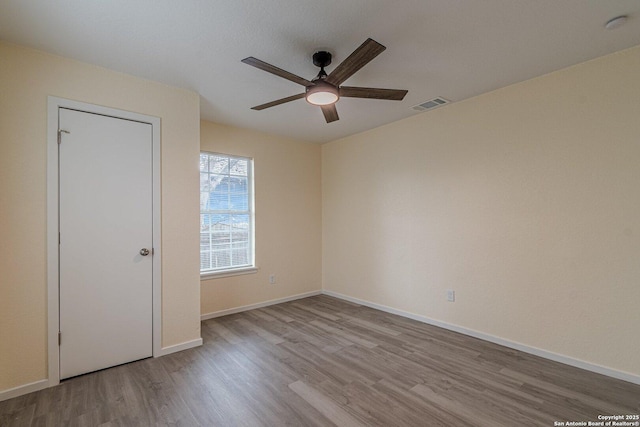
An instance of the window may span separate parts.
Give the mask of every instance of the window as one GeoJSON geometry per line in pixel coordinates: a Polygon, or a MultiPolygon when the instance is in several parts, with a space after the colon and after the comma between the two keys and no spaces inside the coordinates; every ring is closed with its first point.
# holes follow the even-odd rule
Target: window
{"type": "Polygon", "coordinates": [[[253,199],[252,160],[248,158],[238,157],[221,154],[201,152],[200,157],[200,270],[202,275],[237,271],[254,267],[253,232],[253,199]]]}

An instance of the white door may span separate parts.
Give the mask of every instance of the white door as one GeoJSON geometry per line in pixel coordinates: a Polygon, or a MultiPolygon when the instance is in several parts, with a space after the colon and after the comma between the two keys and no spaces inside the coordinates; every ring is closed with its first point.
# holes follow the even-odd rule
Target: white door
{"type": "Polygon", "coordinates": [[[59,108],[59,126],[61,133],[59,148],[59,221],[60,241],[59,245],[60,327],[60,379],[66,378],[151,356],[152,350],[152,125],[144,123],[73,110],[59,108]],[[144,257],[145,249],[150,253],[144,257]]]}

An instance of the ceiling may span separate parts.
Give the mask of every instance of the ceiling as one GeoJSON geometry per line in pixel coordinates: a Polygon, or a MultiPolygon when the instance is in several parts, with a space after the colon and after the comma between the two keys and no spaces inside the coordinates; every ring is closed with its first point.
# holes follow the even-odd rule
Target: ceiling
{"type": "Polygon", "coordinates": [[[0,0],[0,39],[198,92],[201,98],[201,118],[320,144],[417,114],[411,107],[439,95],[454,102],[613,52],[640,44],[640,0],[403,0],[399,2],[386,0],[107,0],[0,0]],[[304,87],[239,62],[245,57],[252,56],[311,80],[318,72],[310,57],[319,48],[333,53],[333,63],[326,70],[330,72],[369,36],[386,46],[386,50],[347,81],[346,85],[409,90],[403,102],[344,98],[336,104],[341,120],[327,124],[319,107],[309,105],[302,99],[261,111],[250,110],[253,106],[302,92],[304,87]],[[614,30],[605,30],[604,22],[623,13],[629,15],[626,25],[614,30]]]}

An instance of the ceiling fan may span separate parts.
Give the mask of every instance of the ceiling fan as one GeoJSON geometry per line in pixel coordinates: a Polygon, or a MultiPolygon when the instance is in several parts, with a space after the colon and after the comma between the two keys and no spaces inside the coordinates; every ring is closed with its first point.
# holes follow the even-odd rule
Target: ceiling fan
{"type": "Polygon", "coordinates": [[[374,40],[369,38],[330,73],[326,73],[324,68],[331,64],[331,53],[326,51],[319,51],[313,54],[313,64],[321,68],[317,76],[310,81],[253,57],[249,57],[242,60],[244,63],[286,79],[305,87],[305,92],[253,107],[252,110],[261,110],[299,99],[304,98],[311,104],[320,106],[327,123],[339,120],[335,104],[341,97],[364,98],[390,100],[402,100],[408,91],[404,90],[342,86],[340,85],[387,48],[374,40]]]}

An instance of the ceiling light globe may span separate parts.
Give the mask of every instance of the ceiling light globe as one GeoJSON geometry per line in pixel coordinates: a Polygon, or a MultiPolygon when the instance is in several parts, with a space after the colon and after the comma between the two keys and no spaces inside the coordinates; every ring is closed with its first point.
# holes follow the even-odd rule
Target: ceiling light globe
{"type": "Polygon", "coordinates": [[[314,86],[310,86],[307,88],[305,98],[310,104],[322,106],[323,105],[329,105],[337,102],[339,98],[338,89],[334,86],[325,82],[319,81],[314,86]]]}
{"type": "Polygon", "coordinates": [[[307,95],[307,101],[314,105],[327,105],[335,103],[338,99],[338,96],[336,94],[329,92],[317,92],[307,95]]]}

